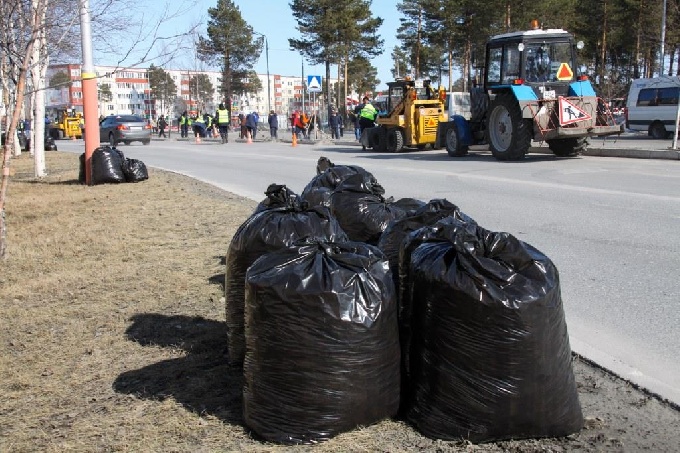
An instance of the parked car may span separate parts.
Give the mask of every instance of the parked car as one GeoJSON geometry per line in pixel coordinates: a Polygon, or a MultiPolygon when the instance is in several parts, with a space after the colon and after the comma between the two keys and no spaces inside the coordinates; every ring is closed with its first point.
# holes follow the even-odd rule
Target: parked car
{"type": "Polygon", "coordinates": [[[100,138],[100,142],[105,143],[109,143],[112,147],[119,143],[123,143],[127,145],[134,141],[140,141],[145,145],[149,145],[151,138],[151,127],[144,118],[136,115],[109,115],[99,122],[100,138]]]}

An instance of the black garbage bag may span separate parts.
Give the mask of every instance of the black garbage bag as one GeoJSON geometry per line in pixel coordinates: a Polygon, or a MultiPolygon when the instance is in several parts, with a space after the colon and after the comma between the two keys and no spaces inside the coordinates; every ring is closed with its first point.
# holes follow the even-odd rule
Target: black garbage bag
{"type": "Polygon", "coordinates": [[[109,146],[103,146],[95,149],[91,157],[92,177],[92,185],[111,183],[118,183],[125,182],[125,177],[123,169],[125,160],[123,153],[116,149],[109,146]]]}
{"type": "Polygon", "coordinates": [[[138,182],[143,181],[148,179],[148,173],[146,165],[140,160],[126,158],[123,166],[123,170],[126,182],[138,182]]]}
{"type": "Polygon", "coordinates": [[[301,203],[301,201],[297,194],[284,185],[274,183],[269,185],[265,192],[265,198],[259,203],[254,212],[255,213],[275,208],[288,207],[292,207],[301,203]]]}
{"type": "MultiPolygon", "coordinates": [[[[452,216],[459,218],[467,222],[474,222],[470,217],[460,211],[459,207],[445,199],[433,199],[426,203],[422,204],[414,209],[410,209],[406,208],[406,216],[389,224],[381,236],[379,241],[378,246],[386,255],[390,262],[390,266],[393,271],[394,276],[398,277],[399,252],[402,243],[408,234],[424,226],[431,225],[445,217],[452,216]]],[[[398,283],[395,287],[399,289],[398,283]]]]}
{"type": "Polygon", "coordinates": [[[244,366],[244,419],[247,426],[268,441],[293,444],[319,442],[360,426],[366,426],[395,415],[399,404],[399,347],[394,290],[387,261],[377,247],[355,242],[333,243],[312,242],[262,256],[247,272],[246,303],[246,328],[247,350],[244,366]]]}
{"type": "Polygon", "coordinates": [[[571,363],[571,353],[561,298],[558,271],[544,254],[509,234],[488,231],[475,224],[449,217],[431,226],[414,231],[405,240],[400,260],[400,266],[408,265],[408,282],[402,282],[402,301],[412,307],[412,340],[409,353],[412,394],[407,399],[409,421],[428,437],[448,440],[467,439],[475,443],[514,438],[565,436],[582,429],[583,421],[571,363]]]}
{"type": "MultiPolygon", "coordinates": [[[[410,212],[406,217],[391,222],[381,236],[378,245],[389,261],[397,294],[401,347],[402,345],[402,391],[407,394],[410,387],[409,380],[409,348],[411,340],[411,306],[402,304],[400,300],[400,280],[399,257],[401,245],[406,237],[412,232],[426,226],[432,225],[443,218],[452,217],[471,223],[476,223],[472,219],[461,211],[459,207],[445,199],[433,199],[416,210],[410,212]]],[[[406,404],[407,398],[402,398],[402,404],[406,404]]],[[[402,407],[402,412],[406,408],[402,407]]]]}
{"type": "Polygon", "coordinates": [[[85,157],[85,153],[82,153],[79,157],[80,166],[79,167],[79,174],[78,179],[79,183],[84,184],[86,183],[86,178],[85,161],[86,161],[85,157]]]}
{"type": "Polygon", "coordinates": [[[413,215],[418,210],[425,206],[427,202],[413,198],[403,198],[397,199],[394,203],[394,205],[404,210],[407,216],[413,215]]]}
{"type": "Polygon", "coordinates": [[[336,242],[346,241],[348,238],[337,221],[332,215],[329,209],[321,206],[310,207],[284,186],[277,190],[269,193],[275,200],[270,201],[270,208],[257,211],[238,228],[230,243],[226,260],[225,290],[226,304],[226,321],[230,363],[234,365],[242,364],[245,351],[244,324],[245,289],[245,277],[247,269],[257,258],[267,253],[291,246],[297,241],[307,238],[316,238],[336,242]]]}
{"type": "Polygon", "coordinates": [[[348,177],[335,189],[331,196],[331,210],[351,240],[368,243],[374,245],[378,243],[381,235],[390,222],[403,218],[407,215],[407,211],[395,204],[392,198],[383,198],[384,190],[373,177],[365,174],[357,174],[348,177]]]}
{"type": "Polygon", "coordinates": [[[322,156],[318,160],[316,169],[317,175],[306,185],[301,194],[301,197],[312,205],[319,205],[330,206],[330,195],[347,177],[358,174],[366,175],[366,178],[375,182],[374,184],[378,185],[377,181],[372,174],[360,166],[346,165],[337,165],[333,163],[327,158],[322,156]]]}

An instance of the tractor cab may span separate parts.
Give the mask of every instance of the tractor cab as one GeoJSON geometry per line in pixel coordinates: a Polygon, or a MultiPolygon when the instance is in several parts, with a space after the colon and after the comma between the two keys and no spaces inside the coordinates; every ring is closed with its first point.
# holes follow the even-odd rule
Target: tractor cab
{"type": "Polygon", "coordinates": [[[495,36],[487,43],[486,54],[487,61],[484,82],[485,89],[493,92],[511,85],[524,85],[532,87],[538,97],[542,98],[544,93],[548,92],[553,96],[567,96],[570,84],[576,80],[574,71],[575,65],[574,36],[562,29],[538,29],[509,33],[495,36]]]}

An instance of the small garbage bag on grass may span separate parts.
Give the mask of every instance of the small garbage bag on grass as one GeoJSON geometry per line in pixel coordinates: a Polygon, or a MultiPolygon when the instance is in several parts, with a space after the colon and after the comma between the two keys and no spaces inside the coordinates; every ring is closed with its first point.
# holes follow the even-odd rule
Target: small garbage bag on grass
{"type": "Polygon", "coordinates": [[[120,183],[125,182],[125,177],[123,169],[125,160],[123,153],[116,149],[109,146],[104,146],[95,149],[91,157],[92,181],[92,185],[111,183],[120,183]]]}
{"type": "Polygon", "coordinates": [[[247,272],[246,301],[246,330],[247,350],[244,366],[244,419],[247,426],[268,441],[294,444],[319,442],[360,426],[366,426],[395,415],[399,404],[399,366],[400,356],[394,290],[387,261],[377,247],[357,242],[329,243],[313,241],[263,256],[254,263],[247,272]]]}
{"type": "Polygon", "coordinates": [[[428,437],[448,440],[467,439],[475,443],[514,438],[566,436],[581,429],[583,420],[572,368],[570,348],[561,297],[558,272],[553,263],[541,252],[507,233],[492,232],[473,224],[450,217],[415,231],[405,239],[400,260],[401,267],[408,265],[407,276],[402,275],[402,303],[412,306],[412,340],[409,353],[412,396],[407,399],[409,421],[428,437]]]}
{"type": "Polygon", "coordinates": [[[140,160],[126,158],[123,166],[123,170],[126,182],[138,182],[143,181],[148,179],[148,173],[146,165],[140,160]]]}
{"type": "Polygon", "coordinates": [[[377,245],[381,235],[390,222],[407,216],[407,211],[394,202],[392,198],[383,198],[384,190],[371,175],[357,174],[347,177],[335,190],[331,196],[331,210],[351,240],[377,245]]]}
{"type": "Polygon", "coordinates": [[[345,241],[349,239],[328,208],[320,206],[310,207],[285,186],[278,186],[278,190],[268,190],[269,201],[260,203],[258,210],[239,227],[231,240],[226,259],[225,291],[226,303],[226,322],[228,329],[229,359],[231,364],[236,365],[242,364],[245,351],[244,325],[245,277],[247,269],[261,255],[290,246],[297,241],[307,238],[315,238],[331,241],[345,241]]]}

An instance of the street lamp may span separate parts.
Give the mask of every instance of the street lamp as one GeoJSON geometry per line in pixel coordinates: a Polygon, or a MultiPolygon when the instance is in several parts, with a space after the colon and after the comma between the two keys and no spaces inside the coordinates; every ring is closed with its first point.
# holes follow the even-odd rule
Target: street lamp
{"type": "Polygon", "coordinates": [[[259,35],[263,37],[265,41],[266,66],[267,76],[267,87],[268,103],[267,101],[268,107],[268,113],[271,112],[271,105],[270,82],[269,64],[268,51],[268,40],[265,34],[253,31],[254,34],[259,35]]]}

